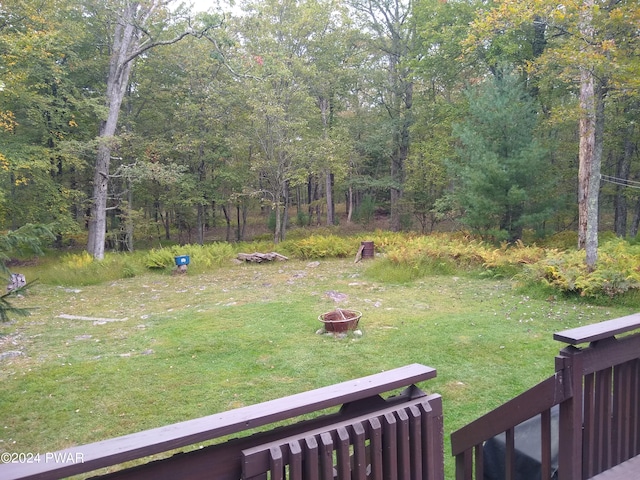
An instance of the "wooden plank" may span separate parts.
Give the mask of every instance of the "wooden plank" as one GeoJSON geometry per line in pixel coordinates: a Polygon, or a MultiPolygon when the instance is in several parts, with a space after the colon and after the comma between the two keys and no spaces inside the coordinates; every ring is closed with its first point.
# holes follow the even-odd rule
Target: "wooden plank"
{"type": "Polygon", "coordinates": [[[370,432],[370,450],[371,466],[372,470],[371,475],[372,480],[383,480],[384,476],[383,467],[383,455],[382,432],[382,425],[378,418],[374,417],[368,421],[370,432]]]}
{"type": "Polygon", "coordinates": [[[640,470],[640,456],[636,456],[628,460],[601,473],[591,478],[591,480],[629,480],[638,478],[638,473],[640,470]]]}
{"type": "Polygon", "coordinates": [[[401,409],[395,412],[398,421],[397,426],[398,454],[398,462],[397,467],[399,480],[410,480],[411,476],[410,451],[409,418],[405,410],[401,409]]]}
{"type": "Polygon", "coordinates": [[[425,455],[423,458],[423,471],[425,471],[427,480],[439,480],[444,478],[444,451],[443,446],[444,428],[442,404],[442,399],[440,395],[435,394],[428,397],[419,405],[423,412],[423,445],[426,444],[425,455]]]}
{"type": "Polygon", "coordinates": [[[334,451],[332,436],[328,433],[323,433],[320,435],[319,450],[319,458],[321,479],[326,480],[334,480],[333,467],[333,449],[334,451]]]}
{"type": "Polygon", "coordinates": [[[351,480],[350,453],[350,437],[345,427],[339,427],[336,431],[337,442],[336,449],[336,460],[337,476],[338,480],[351,480]]]}
{"type": "Polygon", "coordinates": [[[398,478],[397,472],[398,458],[398,448],[397,431],[396,427],[397,423],[395,415],[392,413],[388,413],[383,416],[383,464],[384,480],[397,480],[398,478]]]}
{"type": "MultiPolygon", "coordinates": [[[[473,476],[473,469],[472,471],[473,463],[473,449],[469,449],[459,453],[455,455],[455,462],[456,466],[455,471],[455,480],[472,480],[473,476]]],[[[480,476],[476,478],[484,478],[480,476]]]]}
{"type": "Polygon", "coordinates": [[[64,458],[83,458],[83,463],[64,463],[0,464],[0,476],[3,480],[22,479],[57,479],[137,459],[266,425],[272,423],[355,401],[431,379],[436,376],[436,370],[420,364],[413,364],[384,372],[262,403],[170,425],[63,450],[55,453],[64,458]]]}
{"type": "Polygon", "coordinates": [[[506,480],[515,480],[516,465],[515,464],[515,433],[514,428],[508,428],[505,433],[505,474],[506,480]]]}
{"type": "Polygon", "coordinates": [[[424,460],[423,458],[423,452],[427,452],[427,448],[422,446],[427,442],[427,438],[423,433],[422,429],[423,423],[423,416],[419,407],[414,405],[408,408],[409,425],[410,453],[410,471],[414,479],[423,479],[423,461],[430,461],[433,460],[426,455],[424,460]]]}
{"type": "Polygon", "coordinates": [[[305,476],[305,480],[319,480],[319,446],[315,437],[309,437],[304,440],[305,476]]]}
{"type": "Polygon", "coordinates": [[[553,337],[555,340],[574,345],[596,341],[615,336],[615,335],[632,331],[640,328],[640,313],[636,313],[631,315],[590,325],[567,330],[555,333],[553,337]]]}
{"type": "Polygon", "coordinates": [[[595,372],[584,376],[583,397],[583,471],[587,478],[595,474],[596,470],[598,441],[597,440],[597,428],[595,408],[595,372]]]}
{"type": "Polygon", "coordinates": [[[455,456],[513,427],[564,401],[567,397],[566,388],[562,380],[562,371],[533,387],[522,394],[483,416],[473,422],[451,434],[452,454],[455,456]]]}
{"type": "Polygon", "coordinates": [[[270,464],[270,480],[284,480],[284,465],[281,448],[273,447],[270,450],[270,455],[271,459],[270,464]]]}
{"type": "Polygon", "coordinates": [[[552,441],[551,436],[551,410],[547,410],[541,413],[541,479],[551,479],[552,477],[551,459],[552,455],[552,450],[551,445],[552,441]]]}
{"type": "Polygon", "coordinates": [[[353,459],[354,469],[353,480],[366,480],[367,476],[367,467],[368,463],[367,459],[366,438],[366,430],[362,422],[357,422],[353,424],[353,446],[354,450],[353,459]]]}
{"type": "Polygon", "coordinates": [[[301,446],[299,441],[295,441],[288,444],[289,450],[289,480],[304,480],[303,469],[303,455],[301,446]]]}
{"type": "MultiPolygon", "coordinates": [[[[583,375],[591,373],[639,358],[640,354],[640,334],[630,336],[596,343],[580,352],[580,354],[583,358],[583,364],[582,371],[583,375]]],[[[565,353],[564,348],[561,354],[565,353]]],[[[576,347],[566,347],[570,349],[576,347]]]]}

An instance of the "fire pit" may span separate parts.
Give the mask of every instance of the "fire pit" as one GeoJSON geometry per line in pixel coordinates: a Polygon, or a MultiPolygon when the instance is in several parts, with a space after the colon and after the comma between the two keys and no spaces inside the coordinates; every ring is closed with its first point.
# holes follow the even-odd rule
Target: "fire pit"
{"type": "Polygon", "coordinates": [[[339,308],[320,315],[318,318],[324,325],[326,331],[329,332],[340,333],[355,330],[362,315],[360,311],[341,309],[339,308]]]}

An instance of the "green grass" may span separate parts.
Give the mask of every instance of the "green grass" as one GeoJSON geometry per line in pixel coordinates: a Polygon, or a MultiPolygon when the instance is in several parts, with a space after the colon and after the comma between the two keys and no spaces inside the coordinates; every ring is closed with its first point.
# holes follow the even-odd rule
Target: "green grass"
{"type": "Polygon", "coordinates": [[[156,427],[280,397],[413,363],[420,363],[437,368],[438,377],[420,386],[427,391],[441,393],[444,401],[447,479],[453,474],[448,434],[554,373],[554,357],[562,345],[552,340],[553,332],[633,313],[633,306],[594,306],[578,300],[559,300],[516,290],[509,280],[443,275],[416,278],[396,273],[393,277],[382,259],[354,264],[352,259],[322,260],[319,265],[297,260],[267,264],[227,264],[174,276],[154,272],[77,287],[66,287],[44,283],[35,284],[29,294],[14,301],[16,306],[34,308],[31,316],[0,325],[0,352],[20,350],[25,354],[0,361],[0,452],[45,452],[156,427]],[[316,317],[336,305],[325,293],[332,290],[349,295],[341,306],[362,311],[362,337],[337,338],[315,334],[321,325],[316,317]],[[61,314],[124,320],[97,324],[90,321],[60,318],[61,314]]]}

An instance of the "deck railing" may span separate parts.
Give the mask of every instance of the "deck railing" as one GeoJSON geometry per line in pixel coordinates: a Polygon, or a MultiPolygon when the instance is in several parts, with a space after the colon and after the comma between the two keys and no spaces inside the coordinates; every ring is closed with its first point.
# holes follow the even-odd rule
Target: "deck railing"
{"type": "Polygon", "coordinates": [[[422,365],[414,364],[385,372],[295,395],[214,415],[56,452],[36,463],[0,465],[0,479],[58,479],[72,475],[92,473],[102,479],[151,479],[156,480],[195,479],[225,480],[252,479],[380,479],[409,479],[442,480],[444,476],[442,401],[440,395],[423,393],[415,384],[435,377],[436,370],[422,365]],[[106,473],[94,470],[110,467],[120,468],[122,463],[136,460],[141,464],[106,473]],[[193,445],[220,439],[220,443],[193,450],[193,445]],[[153,455],[172,453],[168,458],[154,459],[153,455]],[[314,413],[318,416],[302,420],[298,417],[314,413]],[[296,421],[283,427],[282,421],[296,421]],[[191,446],[191,451],[175,451],[191,446]]]}
{"type": "Polygon", "coordinates": [[[574,480],[590,478],[640,454],[640,332],[630,333],[640,328],[640,313],[630,316],[561,332],[555,334],[554,339],[568,344],[556,358],[556,374],[514,399],[452,434],[452,453],[456,458],[456,480],[483,479],[488,468],[488,460],[495,461],[495,451],[500,450],[500,475],[507,480],[523,478],[520,468],[530,468],[532,463],[537,464],[542,479],[574,480]],[[521,452],[517,444],[518,429],[530,422],[535,422],[538,446],[532,455],[521,452]],[[492,457],[487,456],[488,444],[492,446],[492,457]],[[524,461],[524,455],[534,456],[533,460],[524,461]],[[500,448],[493,448],[499,442],[500,448]]]}

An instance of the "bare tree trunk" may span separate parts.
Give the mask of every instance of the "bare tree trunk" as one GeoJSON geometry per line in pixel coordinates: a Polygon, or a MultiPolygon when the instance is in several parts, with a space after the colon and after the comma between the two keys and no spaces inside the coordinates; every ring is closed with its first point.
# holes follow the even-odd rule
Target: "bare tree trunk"
{"type": "MultiPolygon", "coordinates": [[[[326,225],[334,225],[335,223],[334,205],[333,194],[333,184],[332,179],[331,166],[327,165],[325,172],[325,193],[327,212],[326,225]]],[[[329,142],[329,137],[328,132],[330,120],[330,99],[320,96],[318,99],[318,105],[320,109],[323,127],[323,139],[325,142],[329,142]]]]}
{"type": "Polygon", "coordinates": [[[118,121],[120,109],[126,90],[132,66],[129,56],[138,46],[138,32],[133,21],[136,16],[137,2],[130,2],[123,13],[126,23],[120,22],[116,23],[108,76],[107,80],[106,105],[108,109],[108,116],[101,126],[99,134],[100,138],[96,160],[93,184],[92,211],[89,223],[88,241],[87,250],[95,258],[99,260],[104,259],[104,254],[106,230],[106,214],[110,163],[112,143],[118,121]]]}
{"type": "Polygon", "coordinates": [[[333,174],[327,170],[325,178],[325,191],[326,197],[327,215],[326,224],[330,226],[335,224],[335,206],[333,198],[333,174]]]}
{"type": "MultiPolygon", "coordinates": [[[[631,161],[636,148],[633,139],[633,134],[635,130],[635,125],[631,122],[627,127],[625,134],[623,152],[618,158],[616,170],[616,177],[625,182],[629,180],[631,161]]],[[[628,208],[626,192],[626,187],[623,185],[616,185],[616,195],[614,199],[614,210],[615,214],[614,223],[614,227],[616,235],[623,238],[627,235],[627,228],[628,208]]]]}
{"type": "Polygon", "coordinates": [[[632,223],[631,229],[630,233],[631,237],[636,237],[638,233],[638,231],[640,227],[640,199],[639,197],[636,201],[632,223]]]}
{"type": "Polygon", "coordinates": [[[196,224],[197,236],[197,240],[196,240],[199,245],[203,245],[204,243],[204,205],[198,203],[197,208],[197,217],[196,224]]]}
{"type": "MultiPolygon", "coordinates": [[[[598,201],[600,177],[600,159],[596,154],[596,104],[594,78],[593,72],[587,65],[583,65],[580,70],[581,76],[580,89],[579,158],[578,189],[578,211],[579,215],[578,236],[578,248],[586,250],[586,265],[588,270],[593,270],[597,261],[598,231],[598,201]]],[[[580,31],[585,40],[593,37],[592,12],[594,5],[593,0],[585,0],[585,8],[581,20],[580,31]]]]}

